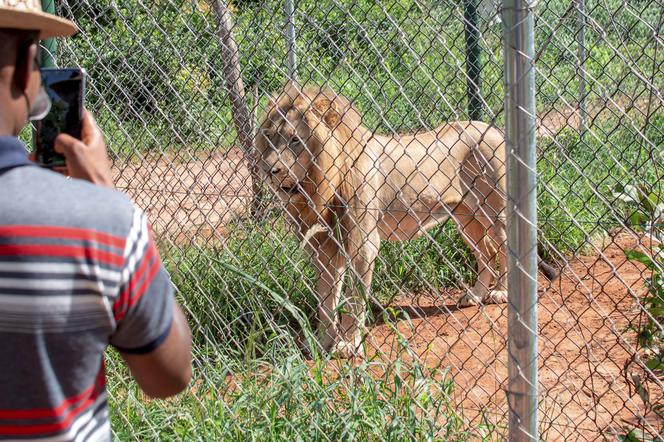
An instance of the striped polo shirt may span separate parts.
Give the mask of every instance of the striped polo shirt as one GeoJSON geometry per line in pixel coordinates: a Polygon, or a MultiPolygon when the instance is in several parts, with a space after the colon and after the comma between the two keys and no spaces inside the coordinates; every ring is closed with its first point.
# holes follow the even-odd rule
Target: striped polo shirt
{"type": "Polygon", "coordinates": [[[167,337],[172,321],[173,288],[159,258],[146,217],[121,193],[80,180],[70,179],[36,166],[27,160],[25,147],[14,137],[0,137],[0,356],[0,441],[106,441],[111,439],[106,393],[103,354],[109,343],[125,353],[149,353],[167,337]]]}

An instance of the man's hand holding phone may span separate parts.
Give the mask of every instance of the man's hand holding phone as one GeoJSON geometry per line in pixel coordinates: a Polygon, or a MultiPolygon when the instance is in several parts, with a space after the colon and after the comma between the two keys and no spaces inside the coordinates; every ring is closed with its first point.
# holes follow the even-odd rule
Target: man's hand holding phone
{"type": "Polygon", "coordinates": [[[109,160],[103,136],[92,115],[84,110],[86,77],[85,69],[79,68],[41,68],[41,75],[49,111],[43,118],[36,118],[33,137],[34,153],[34,160],[43,166],[72,177],[87,180],[95,184],[114,188],[109,160]]]}
{"type": "Polygon", "coordinates": [[[72,177],[87,180],[95,184],[107,187],[114,188],[109,158],[103,136],[93,117],[88,111],[84,111],[82,123],[81,141],[70,135],[62,133],[55,140],[55,151],[65,156],[66,162],[66,168],[59,170],[72,177]]]}

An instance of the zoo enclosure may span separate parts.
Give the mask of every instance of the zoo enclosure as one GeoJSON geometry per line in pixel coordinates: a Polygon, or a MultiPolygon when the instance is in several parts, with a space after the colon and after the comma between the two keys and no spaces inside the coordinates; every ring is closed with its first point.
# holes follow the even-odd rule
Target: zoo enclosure
{"type": "MultiPolygon", "coordinates": [[[[146,404],[130,392],[136,387],[124,381],[121,367],[109,361],[112,406],[123,411],[113,424],[121,438],[182,438],[178,426],[199,437],[232,437],[233,426],[209,423],[238,413],[259,429],[289,417],[284,433],[334,440],[343,425],[360,420],[347,398],[378,384],[385,435],[392,420],[410,422],[410,437],[440,436],[498,438],[507,434],[507,309],[495,306],[457,310],[452,301],[473,282],[473,258],[450,224],[410,243],[384,246],[372,287],[382,307],[368,333],[369,363],[316,361],[326,376],[315,373],[295,342],[302,327],[284,306],[284,301],[313,320],[312,271],[293,236],[285,230],[278,202],[269,197],[259,201],[267,214],[260,221],[247,215],[256,189],[245,158],[247,126],[236,123],[239,111],[231,101],[237,82],[226,84],[228,44],[220,46],[219,13],[205,0],[56,1],[59,13],[77,21],[81,34],[59,45],[59,64],[81,64],[91,75],[89,102],[109,140],[119,187],[147,211],[194,328],[198,379],[190,400],[172,404],[146,404]],[[290,394],[311,401],[297,410],[311,421],[303,425],[281,404],[276,417],[246,413],[245,391],[258,398],[270,398],[277,378],[290,394]],[[340,421],[339,427],[303,393],[293,393],[300,383],[317,390],[340,421]],[[342,374],[356,380],[356,385],[334,384],[342,374]],[[288,363],[303,371],[297,379],[288,363]]],[[[625,260],[625,249],[653,256],[662,210],[662,4],[657,1],[580,1],[542,1],[534,5],[536,124],[538,180],[538,232],[540,254],[563,270],[561,278],[552,284],[539,277],[539,435],[552,440],[578,434],[590,440],[601,434],[654,436],[661,432],[662,365],[662,307],[644,283],[662,267],[625,260]]],[[[303,83],[325,84],[352,100],[363,116],[363,125],[389,134],[433,129],[445,121],[474,118],[480,102],[484,121],[505,128],[503,25],[491,3],[402,1],[375,2],[307,1],[287,4],[244,0],[220,5],[230,19],[230,37],[235,41],[247,113],[253,125],[267,104],[267,96],[281,89],[286,79],[295,76],[303,83]]]]}

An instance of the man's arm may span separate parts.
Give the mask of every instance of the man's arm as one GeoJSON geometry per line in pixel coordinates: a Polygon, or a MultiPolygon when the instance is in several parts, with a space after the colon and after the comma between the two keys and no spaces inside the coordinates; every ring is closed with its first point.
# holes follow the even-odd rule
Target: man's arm
{"type": "Polygon", "coordinates": [[[186,388],[191,378],[191,335],[184,315],[178,305],[174,301],[173,306],[173,318],[169,333],[164,342],[153,351],[147,354],[134,354],[119,352],[123,359],[127,364],[133,376],[143,391],[148,395],[155,398],[165,398],[177,394],[186,388]]]}

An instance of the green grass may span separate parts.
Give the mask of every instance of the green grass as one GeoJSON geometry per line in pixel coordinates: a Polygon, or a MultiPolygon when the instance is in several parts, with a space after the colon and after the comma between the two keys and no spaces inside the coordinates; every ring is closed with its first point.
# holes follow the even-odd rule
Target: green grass
{"type": "MultiPolygon", "coordinates": [[[[315,271],[293,235],[288,233],[281,218],[270,218],[258,224],[249,225],[237,224],[229,233],[224,243],[216,246],[181,248],[164,244],[162,254],[176,286],[184,293],[191,293],[187,301],[200,325],[199,332],[202,338],[221,345],[230,341],[238,345],[231,350],[236,358],[248,360],[263,353],[262,345],[288,332],[301,333],[303,328],[281,299],[298,310],[297,315],[311,323],[315,322],[317,301],[313,293],[315,271]],[[261,284],[265,290],[256,287],[261,284]]],[[[386,304],[397,295],[407,295],[460,286],[465,282],[472,282],[474,261],[452,223],[433,231],[431,236],[408,242],[394,243],[384,242],[376,268],[373,284],[373,296],[379,303],[386,304]]]]}
{"type": "Polygon", "coordinates": [[[664,113],[655,113],[644,133],[645,138],[639,135],[644,123],[643,118],[634,117],[634,125],[628,125],[616,117],[609,117],[592,125],[583,138],[571,127],[565,127],[553,138],[543,138],[538,141],[538,168],[539,172],[538,211],[542,252],[546,255],[570,255],[584,251],[584,246],[616,227],[623,226],[627,217],[626,206],[613,194],[617,188],[627,184],[650,187],[661,186],[661,147],[664,143],[664,113]]]}
{"type": "MultiPolygon", "coordinates": [[[[108,357],[109,389],[114,432],[120,440],[222,440],[226,441],[321,440],[395,441],[408,440],[439,441],[448,440],[463,441],[479,436],[489,439],[497,430],[487,422],[478,427],[469,427],[463,417],[463,410],[453,402],[454,385],[445,367],[430,369],[417,364],[378,358],[362,361],[331,361],[325,357],[306,360],[296,341],[299,327],[311,330],[310,323],[294,320],[302,311],[310,316],[313,311],[307,289],[311,276],[295,246],[283,233],[273,233],[266,227],[217,249],[179,251],[162,245],[165,262],[179,291],[178,299],[189,316],[194,339],[194,380],[191,390],[171,401],[146,401],[115,354],[108,357]]],[[[402,341],[400,353],[410,355],[407,343],[402,341]]]]}
{"type": "MultiPolygon", "coordinates": [[[[191,390],[171,401],[146,401],[115,353],[108,357],[109,389],[114,432],[120,440],[222,440],[226,441],[321,440],[393,441],[412,440],[433,441],[493,440],[499,430],[488,421],[470,427],[464,418],[463,409],[452,399],[455,388],[446,367],[426,368],[420,364],[376,357],[365,361],[331,361],[324,356],[307,359],[300,348],[303,328],[309,331],[315,310],[311,290],[313,271],[292,236],[287,234],[281,221],[272,219],[253,229],[240,225],[224,244],[214,247],[181,249],[164,242],[160,246],[164,261],[178,289],[178,299],[189,317],[194,339],[194,380],[191,390]]],[[[441,260],[426,253],[426,242],[416,241],[399,250],[386,248],[386,258],[408,252],[416,262],[441,260]]],[[[399,272],[382,270],[377,273],[379,289],[399,272]]],[[[414,360],[407,343],[402,341],[399,352],[414,360]]],[[[453,243],[444,250],[453,251],[453,243]]]]}
{"type": "Polygon", "coordinates": [[[281,221],[264,223],[251,229],[239,225],[224,245],[202,249],[192,248],[182,250],[178,247],[170,247],[162,253],[174,283],[186,298],[193,317],[200,323],[197,331],[201,338],[217,346],[227,346],[230,355],[238,359],[250,360],[264,352],[262,345],[274,339],[281,339],[293,329],[303,330],[293,315],[271,293],[283,296],[290,305],[296,306],[304,319],[312,319],[315,308],[313,292],[313,271],[294,238],[286,234],[281,221]],[[246,275],[233,272],[232,268],[241,269],[246,275]],[[260,289],[259,284],[268,290],[260,289]]]}
{"type": "Polygon", "coordinates": [[[196,367],[194,389],[170,401],[144,401],[135,384],[121,380],[126,371],[116,358],[110,358],[109,368],[115,372],[109,386],[114,431],[119,440],[152,440],[289,441],[293,440],[312,441],[320,440],[397,441],[407,440],[440,441],[448,440],[461,441],[470,440],[471,435],[488,437],[497,430],[486,424],[479,428],[469,428],[464,423],[461,409],[452,405],[453,384],[444,369],[425,374],[419,366],[407,366],[397,363],[388,365],[377,362],[367,362],[355,365],[344,361],[333,368],[324,362],[312,367],[304,362],[300,355],[292,354],[275,361],[258,360],[246,365],[219,355],[215,361],[196,367]]]}

